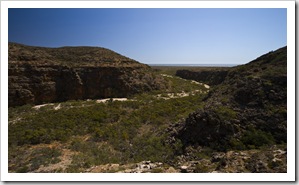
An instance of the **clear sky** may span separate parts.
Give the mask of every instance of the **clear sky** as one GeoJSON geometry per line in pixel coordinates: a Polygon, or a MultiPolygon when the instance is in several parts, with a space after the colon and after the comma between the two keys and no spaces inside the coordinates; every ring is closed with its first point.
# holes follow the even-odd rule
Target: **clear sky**
{"type": "Polygon", "coordinates": [[[9,41],[29,45],[50,47],[73,46],[98,46],[107,48],[143,63],[152,64],[243,64],[254,59],[263,54],[287,45],[287,9],[246,9],[242,8],[236,9],[202,9],[198,8],[190,9],[77,9],[11,9],[10,7],[8,17],[9,23],[8,27],[9,41]]]}

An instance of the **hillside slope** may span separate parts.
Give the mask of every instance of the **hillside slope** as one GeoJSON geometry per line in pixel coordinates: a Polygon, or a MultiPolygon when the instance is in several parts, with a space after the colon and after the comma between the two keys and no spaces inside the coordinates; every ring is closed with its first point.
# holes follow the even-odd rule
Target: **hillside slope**
{"type": "Polygon", "coordinates": [[[69,100],[82,99],[107,98],[114,97],[127,97],[133,94],[142,92],[167,88],[167,84],[164,79],[154,74],[149,66],[145,65],[107,49],[96,47],[71,47],[51,48],[27,46],[9,42],[9,106],[15,106],[27,104],[39,104],[51,102],[57,102],[69,100]]]}
{"type": "Polygon", "coordinates": [[[226,151],[230,149],[252,149],[267,145],[285,143],[287,142],[287,46],[272,52],[270,52],[252,61],[245,65],[235,67],[229,70],[226,79],[219,85],[214,87],[204,99],[204,104],[203,108],[191,113],[185,121],[178,124],[173,135],[182,141],[185,147],[198,145],[210,147],[219,151],[226,151]]]}
{"type": "MultiPolygon", "coordinates": [[[[174,68],[160,70],[155,73],[170,84],[169,89],[135,94],[128,99],[86,100],[70,101],[46,104],[34,106],[28,104],[23,106],[9,107],[8,124],[8,146],[9,172],[29,172],[96,173],[103,172],[142,173],[146,172],[163,173],[206,173],[210,172],[215,173],[287,173],[287,151],[286,138],[287,130],[286,87],[287,73],[286,66],[287,62],[286,47],[273,52],[269,53],[245,65],[229,69],[223,82],[216,86],[210,86],[191,80],[187,80],[173,76],[175,72],[174,68]]],[[[136,80],[136,75],[131,77],[136,80]]],[[[82,69],[89,69],[88,66],[82,69]]],[[[80,73],[76,71],[81,78],[80,73]]]]}

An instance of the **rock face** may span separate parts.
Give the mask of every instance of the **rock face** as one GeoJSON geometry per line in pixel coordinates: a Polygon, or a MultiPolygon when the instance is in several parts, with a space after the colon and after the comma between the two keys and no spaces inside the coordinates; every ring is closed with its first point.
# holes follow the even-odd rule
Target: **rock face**
{"type": "Polygon", "coordinates": [[[69,100],[101,98],[120,97],[127,97],[133,94],[141,92],[167,88],[167,84],[161,77],[155,76],[150,67],[116,53],[108,49],[91,47],[73,47],[51,48],[33,47],[13,43],[9,43],[9,67],[8,71],[9,79],[9,106],[15,106],[27,104],[40,104],[50,102],[57,102],[69,100]]]}
{"type": "Polygon", "coordinates": [[[178,124],[172,137],[176,137],[182,141],[185,147],[192,145],[208,146],[221,151],[225,151],[229,149],[250,149],[266,145],[277,143],[286,143],[287,139],[287,48],[285,47],[272,52],[268,53],[245,65],[235,67],[229,70],[227,76],[223,82],[212,89],[204,100],[204,108],[190,114],[186,120],[178,124]]]}
{"type": "Polygon", "coordinates": [[[176,75],[177,76],[178,76],[185,79],[193,80],[211,85],[217,85],[223,82],[228,73],[228,70],[226,69],[222,69],[224,70],[218,70],[200,71],[182,70],[177,70],[176,75]]]}

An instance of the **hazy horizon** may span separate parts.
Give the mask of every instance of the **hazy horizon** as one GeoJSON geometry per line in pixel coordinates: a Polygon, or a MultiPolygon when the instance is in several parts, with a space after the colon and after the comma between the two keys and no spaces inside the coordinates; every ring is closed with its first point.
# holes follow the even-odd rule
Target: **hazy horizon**
{"type": "Polygon", "coordinates": [[[259,56],[287,45],[287,10],[274,8],[243,8],[229,9],[197,8],[143,9],[111,8],[77,9],[62,8],[58,9],[39,8],[35,9],[17,8],[9,8],[8,24],[9,42],[15,42],[27,45],[46,47],[79,46],[94,46],[106,48],[146,64],[224,64],[245,64],[259,56]]]}

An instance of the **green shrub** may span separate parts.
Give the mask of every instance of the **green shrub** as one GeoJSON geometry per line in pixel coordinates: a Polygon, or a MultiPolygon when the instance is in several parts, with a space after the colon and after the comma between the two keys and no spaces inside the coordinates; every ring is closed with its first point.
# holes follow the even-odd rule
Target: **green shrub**
{"type": "Polygon", "coordinates": [[[225,120],[233,119],[237,117],[237,112],[226,106],[219,106],[216,108],[216,112],[220,118],[220,119],[225,120]]]}
{"type": "Polygon", "coordinates": [[[235,150],[245,150],[246,148],[246,147],[243,142],[235,138],[231,138],[229,142],[230,147],[235,150]]]}
{"type": "Polygon", "coordinates": [[[259,130],[253,129],[249,129],[251,130],[246,131],[241,138],[241,140],[240,140],[246,147],[250,149],[257,148],[258,148],[265,145],[271,145],[275,143],[275,140],[273,136],[269,133],[259,130]]]}

